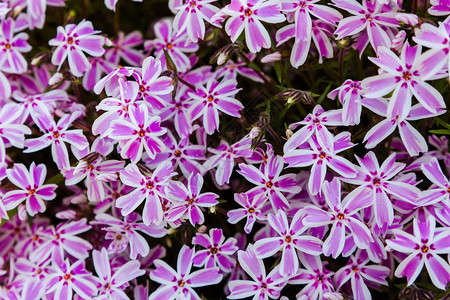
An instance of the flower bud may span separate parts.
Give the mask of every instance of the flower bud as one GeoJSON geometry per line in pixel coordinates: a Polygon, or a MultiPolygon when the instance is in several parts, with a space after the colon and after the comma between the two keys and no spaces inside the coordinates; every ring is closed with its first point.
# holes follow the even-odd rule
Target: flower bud
{"type": "Polygon", "coordinates": [[[63,78],[63,74],[59,72],[55,73],[49,80],[49,85],[51,86],[59,84],[62,80],[63,78]]]}
{"type": "Polygon", "coordinates": [[[342,300],[344,299],[342,294],[337,292],[328,292],[323,295],[323,298],[327,300],[342,300]]]}
{"type": "Polygon", "coordinates": [[[417,15],[413,14],[405,13],[399,13],[397,14],[396,14],[395,18],[400,22],[408,25],[415,26],[419,23],[419,19],[417,15]]]}
{"type": "Polygon", "coordinates": [[[406,32],[402,30],[403,31],[399,31],[392,41],[392,43],[391,47],[394,51],[399,52],[400,52],[403,46],[406,36],[406,32]]]}
{"type": "Polygon", "coordinates": [[[275,52],[270,54],[269,54],[260,59],[262,63],[268,63],[275,62],[281,60],[282,56],[281,53],[277,52],[275,52]]]}

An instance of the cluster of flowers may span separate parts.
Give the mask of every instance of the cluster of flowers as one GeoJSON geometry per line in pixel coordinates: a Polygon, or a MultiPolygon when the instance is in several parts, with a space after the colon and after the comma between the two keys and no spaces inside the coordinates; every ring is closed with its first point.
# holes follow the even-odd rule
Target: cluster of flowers
{"type": "MultiPolygon", "coordinates": [[[[446,136],[424,135],[430,124],[418,120],[430,120],[446,112],[446,103],[435,82],[444,82],[447,90],[450,66],[450,8],[448,1],[432,0],[427,13],[440,20],[437,24],[404,11],[401,1],[369,0],[335,0],[318,5],[319,0],[232,0],[222,8],[217,0],[168,0],[168,5],[174,16],[157,20],[153,26],[154,39],[144,41],[141,31],[120,32],[112,40],[104,36],[87,20],[58,27],[56,36],[47,43],[54,48],[31,59],[25,54],[33,50],[25,31],[44,28],[47,6],[65,6],[64,0],[12,0],[0,2],[0,220],[0,299],[201,299],[202,287],[221,284],[228,299],[277,299],[293,285],[299,299],[342,299],[344,293],[355,299],[372,299],[371,293],[405,276],[408,284],[430,281],[437,289],[446,290],[450,281],[450,157],[446,136]],[[324,107],[343,107],[326,110],[319,104],[305,105],[308,114],[287,127],[287,141],[278,148],[262,137],[270,126],[262,121],[233,140],[217,139],[224,123],[238,121],[247,104],[238,97],[247,88],[239,83],[242,78],[267,87],[273,83],[255,61],[261,50],[270,54],[259,58],[269,70],[289,56],[290,71],[302,66],[309,59],[325,63],[338,52],[351,51],[348,43],[362,56],[369,50],[376,54],[368,58],[379,74],[357,81],[348,78],[326,96],[324,107]],[[201,65],[199,52],[222,33],[229,43],[216,54],[217,66],[201,65]],[[370,128],[362,128],[364,146],[353,156],[363,109],[377,114],[370,128]],[[178,232],[196,232],[181,245],[173,238],[178,232]],[[385,160],[370,149],[385,149],[384,140],[390,142],[385,160]],[[81,91],[98,100],[90,107],[80,98],[81,91]],[[336,263],[328,270],[327,264],[342,256],[348,264],[336,263]],[[228,190],[235,199],[219,200],[219,195],[228,190]],[[208,219],[222,219],[222,225],[209,226],[208,219]],[[415,129],[414,123],[422,124],[424,130],[415,129]]],[[[117,0],[104,0],[107,8],[116,10],[117,0]]],[[[300,91],[292,90],[288,100],[291,105],[300,91]]]]}

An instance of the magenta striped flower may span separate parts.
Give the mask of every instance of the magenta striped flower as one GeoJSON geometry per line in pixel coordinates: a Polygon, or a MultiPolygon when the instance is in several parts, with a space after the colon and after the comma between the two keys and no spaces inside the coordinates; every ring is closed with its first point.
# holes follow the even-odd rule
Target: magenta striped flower
{"type": "Polygon", "coordinates": [[[280,274],[283,276],[288,277],[295,274],[299,267],[299,263],[297,254],[297,250],[313,255],[320,255],[322,252],[322,241],[317,238],[310,236],[301,236],[308,229],[303,223],[304,214],[300,209],[294,216],[290,225],[289,225],[285,211],[279,210],[277,214],[268,214],[268,221],[270,225],[275,231],[278,237],[268,237],[256,241],[254,245],[256,254],[258,258],[263,258],[270,257],[277,253],[280,250],[282,250],[282,257],[280,263],[280,274]]]}
{"type": "Polygon", "coordinates": [[[192,272],[191,269],[195,253],[194,249],[189,248],[188,246],[184,245],[179,252],[177,263],[177,270],[175,270],[163,261],[158,259],[154,261],[155,269],[150,274],[150,279],[162,285],[154,292],[150,295],[149,300],[170,299],[185,299],[200,300],[200,297],[193,288],[217,284],[221,281],[223,276],[219,272],[219,268],[206,268],[192,272]]]}
{"type": "Polygon", "coordinates": [[[309,141],[310,149],[298,149],[287,152],[284,156],[284,162],[288,163],[290,167],[303,167],[312,165],[311,173],[309,179],[308,186],[309,192],[313,195],[318,194],[322,186],[326,174],[327,166],[341,175],[350,178],[355,177],[357,173],[354,166],[351,162],[336,154],[355,146],[350,140],[350,132],[343,132],[334,137],[332,151],[322,148],[314,136],[309,141]]]}
{"type": "Polygon", "coordinates": [[[121,148],[121,154],[122,158],[129,158],[134,164],[142,158],[143,148],[151,159],[155,158],[156,154],[161,152],[165,149],[165,145],[162,142],[159,137],[163,135],[166,131],[166,129],[160,127],[160,116],[151,116],[147,105],[142,104],[136,107],[131,107],[129,114],[130,120],[121,119],[113,121],[111,125],[111,132],[109,137],[118,141],[121,148]]]}
{"type": "Polygon", "coordinates": [[[32,47],[27,42],[28,38],[28,34],[23,32],[18,34],[14,36],[17,30],[16,27],[16,21],[11,18],[1,19],[0,30],[0,70],[10,73],[22,73],[26,72],[27,68],[27,62],[21,53],[27,52],[31,51],[32,47]]]}
{"type": "Polygon", "coordinates": [[[231,3],[223,8],[222,12],[226,15],[230,16],[225,25],[225,30],[230,37],[232,42],[235,42],[244,30],[245,32],[245,38],[248,49],[254,53],[259,52],[263,48],[270,48],[271,42],[269,34],[261,22],[269,23],[273,24],[280,23],[286,20],[285,16],[281,12],[282,7],[279,0],[232,0],[231,3]]]}
{"type": "Polygon", "coordinates": [[[358,211],[371,205],[373,201],[369,190],[365,194],[353,192],[349,194],[341,201],[341,184],[338,178],[334,178],[332,182],[325,182],[323,186],[323,192],[329,208],[329,212],[314,206],[309,206],[303,209],[305,216],[303,220],[303,225],[314,227],[328,224],[332,224],[332,228],[330,233],[323,245],[323,253],[327,256],[332,255],[333,259],[339,256],[344,248],[346,232],[346,228],[350,232],[358,248],[365,249],[369,247],[370,242],[373,242],[370,231],[360,219],[357,215],[358,211]]]}
{"type": "Polygon", "coordinates": [[[47,293],[54,292],[54,298],[62,300],[68,300],[72,299],[74,293],[83,299],[92,299],[98,292],[95,277],[85,269],[85,260],[79,260],[71,265],[68,259],[60,264],[54,264],[54,268],[55,272],[51,274],[47,277],[47,293]]]}
{"type": "Polygon", "coordinates": [[[267,218],[262,210],[265,205],[268,198],[266,195],[262,194],[256,195],[252,197],[245,193],[234,193],[234,200],[244,208],[229,210],[227,214],[228,218],[228,222],[231,224],[235,224],[245,218],[247,219],[246,223],[244,227],[244,231],[248,234],[252,231],[254,224],[256,220],[265,221],[267,218]]]}
{"type": "Polygon", "coordinates": [[[242,89],[237,89],[237,81],[234,79],[224,79],[220,82],[218,82],[214,79],[209,80],[205,87],[200,85],[197,89],[197,92],[189,92],[188,95],[194,100],[192,105],[189,110],[190,121],[194,121],[202,116],[203,118],[203,125],[207,134],[212,135],[217,130],[219,129],[219,111],[234,117],[241,117],[239,111],[245,107],[239,101],[235,99],[235,95],[242,89]]]}
{"type": "Polygon", "coordinates": [[[297,174],[292,173],[279,176],[284,168],[283,157],[276,155],[269,157],[263,170],[257,168],[253,165],[239,164],[240,170],[236,171],[243,176],[249,181],[257,186],[248,191],[247,194],[251,197],[262,194],[268,197],[275,212],[276,211],[282,209],[286,209],[290,207],[289,203],[283,193],[290,193],[295,194],[300,192],[301,188],[298,184],[296,178],[297,174]]]}
{"type": "Polygon", "coordinates": [[[38,138],[29,139],[25,141],[25,145],[27,148],[23,153],[29,153],[38,151],[51,145],[52,156],[54,161],[60,170],[66,170],[70,168],[69,154],[65,143],[68,143],[79,150],[83,150],[89,146],[89,144],[81,129],[76,129],[68,130],[69,126],[82,114],[79,112],[75,112],[71,114],[66,114],[56,123],[53,119],[49,120],[46,120],[45,127],[48,132],[38,138]]]}
{"type": "Polygon", "coordinates": [[[442,171],[437,159],[434,156],[429,163],[425,163],[421,165],[421,169],[424,174],[435,186],[435,187],[422,192],[421,199],[423,201],[427,201],[428,204],[441,202],[445,202],[449,203],[450,197],[450,184],[448,179],[442,171]]]}
{"type": "Polygon", "coordinates": [[[346,282],[351,281],[351,288],[354,300],[372,300],[371,294],[367,286],[367,282],[374,286],[375,284],[382,285],[389,285],[385,278],[389,276],[390,271],[387,267],[379,265],[368,265],[370,261],[365,250],[358,250],[355,255],[351,256],[346,266],[340,269],[335,273],[334,278],[338,291],[346,282]]]}
{"type": "Polygon", "coordinates": [[[230,238],[226,239],[221,229],[213,228],[209,230],[209,235],[205,234],[196,234],[192,241],[192,245],[199,245],[205,248],[196,252],[193,258],[193,264],[198,267],[212,268],[218,266],[220,270],[227,273],[230,272],[235,265],[236,261],[231,256],[239,249],[236,245],[237,241],[235,238],[230,238]]]}
{"type": "Polygon", "coordinates": [[[169,0],[169,7],[176,15],[173,22],[174,28],[179,32],[186,30],[190,40],[195,43],[197,43],[199,39],[204,39],[205,27],[204,21],[211,23],[211,18],[219,11],[219,7],[209,4],[218,0],[169,0]]]}
{"type": "Polygon", "coordinates": [[[136,30],[129,33],[130,34],[125,35],[123,31],[119,31],[117,39],[113,41],[114,48],[108,49],[105,52],[105,59],[115,65],[119,65],[121,59],[131,66],[139,66],[143,60],[144,56],[141,50],[134,49],[134,47],[142,45],[143,41],[142,33],[136,30]]]}
{"type": "Polygon", "coordinates": [[[165,188],[169,184],[169,180],[175,175],[172,165],[170,161],[161,164],[151,173],[147,173],[143,174],[135,164],[129,164],[125,169],[120,172],[120,179],[125,184],[136,188],[132,192],[117,199],[116,204],[117,208],[122,208],[122,215],[127,215],[132,212],[146,199],[145,205],[143,209],[143,220],[146,225],[155,224],[161,224],[163,220],[162,198],[166,198],[165,188]]]}
{"type": "Polygon", "coordinates": [[[46,208],[44,202],[52,200],[56,197],[55,189],[57,188],[57,184],[48,184],[44,185],[44,183],[47,172],[46,166],[42,164],[37,165],[33,162],[30,166],[29,172],[24,164],[14,164],[14,168],[6,170],[9,180],[22,190],[15,190],[7,192],[4,196],[2,200],[7,210],[10,210],[16,207],[25,200],[26,202],[26,210],[31,217],[39,213],[44,212],[46,208]]]}
{"type": "Polygon", "coordinates": [[[408,286],[415,282],[425,265],[431,280],[436,287],[444,290],[450,281],[450,265],[438,254],[446,254],[450,253],[450,228],[436,228],[436,222],[434,216],[429,216],[422,222],[414,217],[413,223],[414,235],[398,229],[392,230],[396,238],[385,241],[391,249],[404,253],[409,255],[400,263],[395,272],[395,276],[400,277],[406,276],[408,280],[408,286]]]}
{"type": "Polygon", "coordinates": [[[249,245],[246,251],[242,250],[238,251],[238,261],[243,270],[250,276],[250,280],[233,280],[229,282],[228,287],[231,293],[227,298],[230,299],[244,299],[253,296],[253,299],[263,299],[267,300],[268,298],[275,299],[279,298],[282,289],[286,283],[286,279],[279,273],[280,267],[278,266],[274,267],[268,275],[267,273],[262,259],[258,259],[253,247],[249,245]]]}
{"type": "Polygon", "coordinates": [[[64,27],[59,26],[57,30],[57,36],[49,41],[49,46],[57,46],[52,56],[52,63],[60,68],[63,62],[68,59],[69,68],[73,75],[80,77],[89,69],[91,65],[83,52],[95,57],[98,57],[103,55],[105,51],[103,47],[105,38],[97,34],[101,31],[95,31],[90,21],[83,20],[77,25],[73,24],[69,24],[64,27]]]}
{"type": "Polygon", "coordinates": [[[25,125],[17,123],[19,119],[23,113],[23,107],[17,104],[13,103],[9,103],[0,107],[0,157],[2,162],[4,162],[6,155],[6,147],[5,142],[9,142],[13,146],[17,148],[23,148],[25,141],[25,135],[31,134],[31,130],[25,125]]]}

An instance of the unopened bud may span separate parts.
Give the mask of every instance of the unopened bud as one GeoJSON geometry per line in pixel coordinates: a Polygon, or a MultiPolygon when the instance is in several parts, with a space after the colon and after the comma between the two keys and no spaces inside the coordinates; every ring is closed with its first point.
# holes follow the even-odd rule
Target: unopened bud
{"type": "Polygon", "coordinates": [[[408,13],[399,13],[394,17],[400,22],[411,26],[415,26],[419,23],[419,19],[417,15],[408,13]]]}
{"type": "Polygon", "coordinates": [[[62,80],[63,78],[63,74],[59,72],[55,73],[49,80],[49,85],[51,86],[59,84],[62,80]]]}
{"type": "Polygon", "coordinates": [[[218,65],[222,65],[225,64],[234,52],[234,51],[240,47],[236,44],[229,44],[225,46],[216,51],[210,59],[210,64],[217,63],[218,65]]]}
{"type": "Polygon", "coordinates": [[[15,6],[12,12],[12,16],[14,19],[17,18],[18,15],[22,12],[23,8],[21,5],[17,5],[16,8],[15,6]]]}
{"type": "Polygon", "coordinates": [[[286,138],[288,139],[294,135],[294,132],[290,129],[288,128],[286,131],[286,138]]]}
{"type": "Polygon", "coordinates": [[[113,47],[114,45],[114,44],[111,39],[110,39],[106,37],[105,36],[104,46],[109,47],[113,47]]]}
{"type": "Polygon", "coordinates": [[[406,36],[406,32],[402,30],[398,32],[392,41],[392,45],[391,46],[392,50],[397,51],[395,52],[400,52],[403,46],[406,36]]]}
{"type": "Polygon", "coordinates": [[[203,234],[201,233],[206,233],[207,229],[207,226],[203,225],[202,225],[198,228],[197,232],[203,234]]]}
{"type": "Polygon", "coordinates": [[[301,102],[304,104],[311,104],[313,101],[312,97],[310,92],[293,89],[288,89],[286,90],[281,92],[276,95],[275,97],[286,102],[287,105],[291,105],[296,103],[301,102]]]}
{"type": "Polygon", "coordinates": [[[217,27],[221,27],[221,23],[227,18],[227,15],[222,12],[222,10],[221,10],[214,15],[212,17],[210,20],[210,23],[215,26],[217,27]]]}
{"type": "Polygon", "coordinates": [[[345,37],[337,41],[338,46],[342,48],[344,48],[349,47],[347,46],[351,43],[350,42],[349,38],[345,37]]]}
{"type": "Polygon", "coordinates": [[[261,132],[261,130],[258,126],[254,126],[251,130],[249,134],[249,137],[252,139],[256,138],[257,137],[258,137],[261,132]]]}
{"type": "Polygon", "coordinates": [[[323,298],[327,300],[343,300],[344,298],[342,294],[337,292],[328,292],[323,295],[323,298]]]}
{"type": "Polygon", "coordinates": [[[211,213],[215,214],[216,210],[216,206],[213,206],[209,208],[210,213],[211,213]]]}
{"type": "Polygon", "coordinates": [[[48,52],[43,52],[39,53],[32,58],[31,65],[35,66],[39,66],[40,65],[47,60],[50,56],[48,52]]]}
{"type": "Polygon", "coordinates": [[[260,59],[262,63],[268,63],[275,62],[281,60],[282,56],[281,53],[277,52],[275,52],[270,54],[269,54],[260,59]]]}

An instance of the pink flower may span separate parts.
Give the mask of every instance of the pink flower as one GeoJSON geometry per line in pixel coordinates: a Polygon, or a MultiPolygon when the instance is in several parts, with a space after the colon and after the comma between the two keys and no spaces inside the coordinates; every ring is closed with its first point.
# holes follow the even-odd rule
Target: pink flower
{"type": "Polygon", "coordinates": [[[230,224],[234,224],[238,223],[241,219],[247,218],[247,221],[244,227],[244,231],[248,234],[251,232],[253,227],[256,220],[264,221],[268,218],[264,214],[262,210],[265,205],[268,198],[265,194],[261,194],[250,197],[245,193],[234,193],[234,200],[244,208],[229,210],[227,214],[228,216],[228,221],[230,224]]]}
{"type": "Polygon", "coordinates": [[[275,299],[279,298],[282,289],[286,283],[286,279],[279,273],[280,267],[277,265],[268,275],[267,273],[262,259],[258,259],[253,247],[249,246],[246,251],[238,250],[238,261],[243,270],[251,277],[250,280],[233,280],[229,282],[228,287],[231,293],[228,297],[230,299],[243,299],[251,296],[255,299],[263,299],[267,300],[268,298],[275,299]]]}
{"type": "Polygon", "coordinates": [[[159,259],[154,262],[156,269],[150,273],[150,279],[162,285],[154,292],[150,295],[149,300],[164,299],[186,298],[194,300],[201,300],[200,296],[195,292],[193,288],[217,284],[221,281],[223,276],[219,272],[219,268],[205,268],[191,273],[192,260],[195,254],[194,250],[185,245],[180,250],[177,262],[177,271],[176,271],[166,263],[159,259]]]}
{"type": "Polygon", "coordinates": [[[13,34],[17,31],[16,26],[16,22],[11,18],[1,20],[0,28],[0,70],[10,73],[22,73],[26,72],[27,68],[27,62],[21,53],[29,52],[33,48],[27,43],[28,37],[28,33],[20,33],[15,36],[13,34]]]}
{"type": "Polygon", "coordinates": [[[24,148],[25,134],[31,134],[31,130],[26,125],[18,124],[18,120],[21,116],[23,112],[23,108],[21,106],[14,103],[9,103],[0,107],[0,158],[3,163],[6,156],[6,148],[5,141],[9,142],[13,146],[17,148],[24,148]]]}
{"type": "Polygon", "coordinates": [[[95,34],[100,32],[94,30],[91,22],[83,20],[78,25],[72,24],[66,25],[65,28],[59,26],[57,36],[49,41],[49,45],[57,47],[52,56],[52,63],[60,68],[63,62],[68,58],[69,67],[72,74],[79,77],[90,68],[91,65],[83,52],[83,51],[92,56],[97,57],[102,56],[105,51],[103,47],[104,43],[104,37],[95,34]]]}
{"type": "Polygon", "coordinates": [[[161,96],[168,96],[173,91],[172,78],[165,76],[160,76],[162,70],[160,61],[155,60],[153,57],[147,57],[143,62],[142,69],[135,71],[133,75],[139,85],[139,92],[138,97],[146,101],[153,109],[160,110],[166,106],[166,102],[161,96]]]}
{"type": "Polygon", "coordinates": [[[413,94],[422,106],[432,113],[437,113],[438,109],[445,109],[446,105],[441,94],[429,84],[424,81],[422,71],[420,64],[424,61],[419,56],[421,52],[421,46],[417,46],[411,47],[407,41],[402,50],[400,59],[390,50],[384,47],[380,47],[377,52],[379,58],[371,58],[369,59],[386,72],[383,74],[367,78],[362,81],[362,86],[365,90],[365,96],[371,98],[383,96],[393,91],[392,97],[390,99],[387,112],[387,116],[391,119],[397,116],[400,118],[406,117],[411,109],[412,96],[413,94]]]}
{"type": "MultiPolygon", "coordinates": [[[[347,11],[354,15],[343,19],[339,22],[338,27],[335,32],[337,39],[341,39],[344,37],[355,35],[355,34],[366,35],[365,39],[369,41],[376,52],[380,46],[390,48],[391,44],[391,40],[385,27],[398,27],[398,22],[395,18],[396,12],[392,11],[387,12],[383,12],[383,5],[374,0],[363,0],[362,4],[361,4],[354,0],[333,0],[333,2],[337,7],[347,11]]],[[[361,54],[368,42],[365,42],[363,47],[360,51],[361,54]]]]}
{"type": "Polygon", "coordinates": [[[108,214],[102,213],[96,216],[94,221],[91,222],[92,225],[106,225],[110,227],[102,227],[102,230],[107,231],[105,238],[107,240],[112,240],[108,246],[108,253],[120,253],[126,250],[129,245],[129,255],[132,260],[136,259],[138,255],[145,257],[149,254],[150,248],[147,240],[140,234],[143,233],[153,238],[160,238],[166,235],[167,231],[163,226],[152,224],[148,226],[142,223],[139,214],[135,213],[131,213],[124,217],[123,221],[108,214]]]}
{"type": "Polygon", "coordinates": [[[289,225],[285,211],[280,210],[275,214],[268,214],[268,221],[270,225],[275,231],[278,237],[269,237],[261,239],[255,242],[254,246],[255,252],[258,258],[265,258],[270,257],[277,253],[280,250],[282,250],[282,257],[280,263],[280,274],[285,277],[295,275],[299,267],[299,264],[297,254],[297,250],[313,255],[320,255],[322,252],[322,241],[317,238],[310,236],[301,236],[306,231],[307,227],[303,225],[303,213],[300,209],[294,216],[290,225],[289,225]]]}
{"type": "Polygon", "coordinates": [[[199,245],[207,249],[198,250],[193,258],[193,264],[198,267],[212,268],[217,266],[224,272],[230,272],[235,265],[235,260],[231,256],[239,249],[236,245],[237,241],[235,238],[230,238],[226,239],[221,229],[213,228],[209,230],[209,235],[205,234],[196,234],[192,241],[192,245],[199,245]]]}
{"type": "Polygon", "coordinates": [[[299,193],[301,189],[297,183],[296,176],[298,175],[291,173],[280,176],[280,174],[283,170],[284,166],[282,156],[274,156],[269,157],[266,165],[263,170],[258,170],[254,165],[239,164],[240,170],[236,171],[243,176],[249,181],[257,186],[248,191],[247,193],[250,197],[254,197],[256,195],[263,194],[268,197],[275,212],[281,209],[286,209],[290,207],[289,203],[283,193],[290,193],[294,194],[299,193]]]}
{"type": "Polygon", "coordinates": [[[202,208],[212,207],[218,204],[217,198],[220,197],[213,193],[200,193],[204,181],[201,174],[197,173],[198,174],[193,174],[188,178],[187,187],[180,182],[176,181],[170,182],[166,190],[166,194],[168,198],[174,205],[168,210],[167,215],[168,221],[175,221],[186,215],[192,225],[193,226],[204,223],[204,218],[202,208]]]}
{"type": "Polygon", "coordinates": [[[433,6],[428,9],[428,13],[432,15],[439,16],[448,16],[450,13],[450,3],[449,3],[445,0],[430,0],[430,4],[433,6]]]}
{"type": "Polygon", "coordinates": [[[120,179],[124,184],[137,188],[129,194],[119,197],[116,202],[116,206],[122,209],[122,215],[128,215],[133,211],[146,199],[145,205],[143,211],[143,220],[146,225],[155,224],[161,224],[163,220],[162,198],[166,198],[165,188],[169,183],[170,178],[175,175],[172,165],[170,161],[166,161],[158,166],[153,173],[150,172],[143,174],[135,164],[129,164],[125,169],[120,172],[120,179]]]}
{"type": "Polygon", "coordinates": [[[309,191],[312,195],[316,195],[320,190],[326,174],[327,166],[341,175],[350,178],[355,177],[357,173],[354,166],[351,162],[336,154],[353,147],[354,144],[350,141],[350,132],[343,132],[334,137],[332,151],[322,148],[314,137],[309,140],[310,149],[298,149],[287,152],[284,156],[284,162],[289,164],[289,167],[303,167],[312,165],[311,172],[309,179],[308,186],[309,191]]]}
{"type": "Polygon", "coordinates": [[[26,153],[35,152],[45,148],[51,145],[52,155],[53,159],[60,170],[66,170],[70,167],[68,151],[64,142],[68,143],[79,150],[82,150],[89,146],[89,144],[81,129],[68,130],[68,128],[74,120],[76,120],[80,115],[79,111],[71,114],[65,114],[56,124],[53,119],[49,120],[46,120],[45,127],[48,132],[38,138],[29,139],[25,141],[25,146],[28,148],[23,152],[26,153]]]}
{"type": "Polygon", "coordinates": [[[144,104],[142,104],[137,107],[131,107],[129,114],[130,120],[116,120],[111,123],[111,128],[112,130],[109,137],[115,140],[118,140],[121,148],[121,153],[122,158],[129,158],[134,163],[138,162],[142,157],[143,148],[151,159],[155,158],[156,154],[161,152],[166,148],[159,137],[163,135],[166,131],[166,129],[160,127],[160,116],[150,116],[148,107],[144,104]]]}
{"type": "Polygon", "coordinates": [[[169,0],[169,7],[176,15],[173,21],[174,28],[179,32],[186,30],[190,40],[195,43],[197,43],[199,39],[204,39],[205,29],[204,19],[211,24],[211,18],[220,10],[216,6],[209,4],[218,0],[169,0]]]}
{"type": "Polygon", "coordinates": [[[47,277],[47,293],[55,292],[54,294],[55,298],[63,300],[71,300],[74,292],[83,299],[92,299],[97,293],[95,277],[85,269],[85,260],[77,260],[74,264],[70,265],[69,260],[66,260],[60,264],[53,264],[55,272],[47,277]]]}
{"type": "Polygon", "coordinates": [[[373,201],[369,190],[365,194],[353,192],[349,194],[341,201],[341,185],[339,179],[335,178],[330,182],[325,182],[323,186],[323,192],[330,211],[326,211],[314,206],[308,206],[303,209],[305,216],[303,220],[303,225],[312,227],[321,226],[328,224],[333,224],[330,234],[323,244],[323,249],[324,255],[328,256],[332,254],[333,259],[339,256],[344,248],[346,231],[347,228],[359,249],[366,249],[373,240],[370,232],[365,225],[360,220],[356,214],[360,210],[371,205],[373,201]]]}
{"type": "Polygon", "coordinates": [[[15,190],[7,192],[2,199],[6,209],[10,210],[16,207],[25,200],[26,202],[26,209],[29,215],[33,216],[40,212],[40,213],[44,212],[46,208],[44,202],[52,200],[56,197],[56,193],[53,191],[57,188],[57,184],[50,184],[44,185],[44,183],[47,171],[46,166],[42,164],[37,165],[33,162],[30,166],[29,172],[24,164],[14,164],[13,168],[7,170],[8,179],[15,185],[22,190],[15,190]]]}
{"type": "Polygon", "coordinates": [[[355,300],[372,300],[371,294],[366,284],[366,281],[373,284],[389,285],[385,278],[389,275],[390,271],[387,267],[379,265],[367,265],[370,261],[365,250],[358,250],[356,254],[351,256],[346,266],[337,271],[334,276],[334,280],[339,290],[350,279],[353,296],[355,300]]]}
{"type": "Polygon", "coordinates": [[[342,120],[343,124],[347,126],[352,125],[357,125],[360,123],[360,119],[362,110],[362,106],[360,101],[363,96],[362,91],[361,82],[357,81],[354,81],[347,79],[341,86],[330,92],[327,97],[334,100],[337,96],[343,106],[342,113],[342,120]]]}
{"type": "Polygon", "coordinates": [[[194,99],[193,103],[189,110],[190,119],[193,121],[197,119],[201,116],[203,116],[203,125],[206,132],[210,135],[219,128],[219,111],[234,117],[241,117],[239,111],[245,107],[234,97],[241,90],[237,88],[237,81],[233,79],[227,80],[223,79],[220,83],[212,79],[207,83],[206,87],[202,86],[198,87],[197,92],[189,92],[188,95],[194,99]]]}
{"type": "Polygon", "coordinates": [[[124,292],[124,288],[126,287],[128,282],[145,274],[145,271],[140,269],[140,262],[136,260],[132,260],[127,262],[114,270],[105,248],[102,248],[101,251],[94,250],[92,253],[94,267],[98,276],[96,279],[98,281],[97,285],[99,297],[103,299],[129,299],[124,292]]]}
{"type": "Polygon", "coordinates": [[[185,53],[195,53],[198,49],[198,44],[192,43],[187,43],[188,39],[187,31],[179,31],[174,28],[171,19],[163,19],[155,23],[154,30],[156,37],[154,40],[146,41],[145,46],[146,49],[154,50],[155,59],[161,61],[161,65],[163,69],[167,69],[167,65],[164,51],[165,50],[175,65],[178,72],[182,72],[183,73],[187,71],[191,68],[191,62],[185,53]]]}
{"type": "Polygon", "coordinates": [[[450,280],[450,265],[438,254],[448,254],[450,251],[450,245],[449,240],[450,232],[448,227],[442,228],[437,228],[434,216],[429,216],[422,222],[415,218],[413,221],[414,235],[408,233],[398,229],[393,230],[396,239],[386,240],[386,244],[392,249],[409,255],[400,263],[395,272],[395,277],[401,277],[406,276],[408,280],[408,286],[414,282],[422,270],[425,265],[431,280],[436,287],[445,290],[446,286],[450,280]]]}
{"type": "Polygon", "coordinates": [[[127,63],[132,66],[139,66],[144,56],[142,52],[133,48],[142,44],[143,42],[142,33],[139,31],[135,31],[131,32],[125,36],[124,31],[119,31],[117,38],[113,43],[114,47],[105,51],[105,59],[115,65],[119,65],[121,58],[127,63]]]}
{"type": "Polygon", "coordinates": [[[225,30],[230,37],[232,42],[235,42],[244,30],[245,32],[245,37],[247,46],[252,53],[260,52],[261,48],[269,48],[271,44],[270,36],[261,21],[274,24],[282,22],[286,20],[285,16],[280,12],[281,8],[281,3],[277,0],[232,0],[231,3],[223,8],[222,12],[230,17],[225,24],[225,30]]]}

